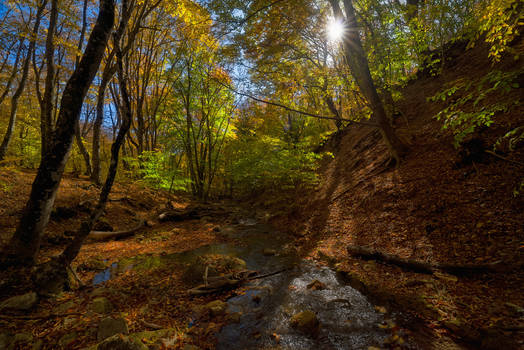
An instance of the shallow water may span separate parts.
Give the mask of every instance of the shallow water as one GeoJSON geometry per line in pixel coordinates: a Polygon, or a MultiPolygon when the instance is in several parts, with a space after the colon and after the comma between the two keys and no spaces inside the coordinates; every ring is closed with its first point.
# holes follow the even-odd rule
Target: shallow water
{"type": "Polygon", "coordinates": [[[143,255],[121,261],[95,276],[93,284],[101,283],[131,268],[138,269],[148,269],[170,262],[189,263],[199,256],[206,254],[220,254],[238,257],[246,261],[247,269],[268,273],[287,268],[289,269],[272,276],[250,282],[246,287],[245,293],[228,299],[228,313],[241,312],[240,322],[226,325],[218,335],[218,349],[230,350],[239,349],[366,349],[370,346],[380,347],[391,334],[378,326],[386,321],[385,315],[377,311],[365,296],[339,279],[334,271],[327,267],[300,259],[291,245],[292,239],[286,235],[251,219],[241,220],[232,236],[241,244],[220,244],[204,246],[191,251],[160,256],[143,255]],[[290,320],[293,315],[306,310],[314,311],[320,323],[318,334],[306,334],[296,330],[290,326],[290,320]],[[306,287],[315,280],[325,284],[324,290],[313,290],[306,287]],[[277,254],[268,256],[267,250],[274,250],[277,254]]]}

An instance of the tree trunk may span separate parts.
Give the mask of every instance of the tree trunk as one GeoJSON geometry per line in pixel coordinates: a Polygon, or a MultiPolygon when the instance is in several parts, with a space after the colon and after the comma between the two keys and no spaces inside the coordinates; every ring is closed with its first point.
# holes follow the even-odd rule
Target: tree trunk
{"type": "Polygon", "coordinates": [[[123,100],[122,107],[122,113],[123,119],[117,136],[111,148],[111,160],[106,180],[100,194],[99,200],[96,207],[91,214],[89,219],[82,224],[74,239],[66,248],[60,256],[60,260],[67,266],[75,259],[83,243],[91,231],[94,225],[102,214],[108,200],[108,197],[115,179],[118,167],[120,149],[130,128],[132,118],[130,101],[127,87],[126,78],[124,77],[122,52],[120,48],[120,41],[131,12],[127,7],[127,1],[123,0],[123,4],[122,17],[117,31],[115,34],[115,49],[117,60],[117,69],[121,95],[123,100]]]}
{"type": "Polygon", "coordinates": [[[2,104],[5,98],[6,98],[10,91],[12,83],[18,72],[18,66],[20,58],[22,55],[23,48],[24,44],[24,38],[19,39],[19,44],[12,69],[11,75],[9,77],[7,82],[6,83],[5,88],[3,92],[0,96],[0,105],[2,104]]]}
{"type": "Polygon", "coordinates": [[[69,157],[75,131],[75,124],[79,117],[84,98],[98,69],[114,23],[115,9],[115,0],[100,0],[100,5],[98,17],[89,39],[81,61],[66,84],[61,101],[61,106],[56,127],[49,150],[41,161],[36,177],[33,183],[31,193],[18,227],[3,255],[3,264],[14,264],[33,265],[39,249],[42,235],[48,222],[62,175],[67,161],[69,157]]]}
{"type": "Polygon", "coordinates": [[[82,136],[80,130],[80,122],[78,119],[75,125],[75,137],[77,145],[79,149],[79,151],[82,155],[85,163],[86,169],[85,175],[89,176],[91,175],[91,171],[90,156],[82,140],[82,136]]]}
{"type": "Polygon", "coordinates": [[[100,143],[101,131],[104,115],[105,92],[108,84],[114,74],[114,70],[111,66],[111,61],[109,58],[108,60],[102,76],[102,80],[99,86],[98,91],[96,110],[96,116],[93,128],[92,151],[92,164],[91,181],[96,184],[100,184],[100,143]]]}
{"type": "Polygon", "coordinates": [[[58,0],[51,0],[51,7],[48,31],[46,41],[45,62],[46,60],[46,75],[44,93],[41,108],[41,156],[42,159],[49,148],[51,140],[51,135],[53,128],[52,123],[54,91],[53,81],[54,82],[55,75],[54,52],[55,48],[53,40],[56,28],[58,13],[58,0]]]}
{"type": "Polygon", "coordinates": [[[30,39],[25,59],[24,60],[22,71],[22,76],[18,86],[11,100],[11,106],[9,124],[2,142],[0,146],[0,162],[4,160],[15,128],[17,111],[18,105],[18,101],[24,90],[28,75],[29,66],[31,59],[31,55],[35,48],[35,42],[38,32],[43,11],[45,7],[46,1],[44,1],[38,9],[37,12],[31,40],[30,39]]]}
{"type": "MultiPolygon", "coordinates": [[[[366,98],[371,108],[373,115],[372,117],[379,127],[383,138],[387,145],[390,151],[392,156],[398,163],[402,155],[407,151],[406,147],[400,140],[389,123],[382,101],[380,99],[370,73],[368,62],[361,42],[354,8],[351,0],[344,0],[344,7],[346,14],[345,20],[347,29],[344,37],[343,46],[345,59],[361,91],[366,98]]],[[[339,4],[339,0],[329,0],[332,6],[335,17],[341,19],[345,19],[339,4]]]]}

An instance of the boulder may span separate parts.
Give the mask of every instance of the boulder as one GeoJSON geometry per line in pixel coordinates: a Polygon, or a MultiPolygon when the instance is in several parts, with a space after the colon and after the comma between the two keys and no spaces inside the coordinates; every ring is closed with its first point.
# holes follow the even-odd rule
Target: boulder
{"type": "Polygon", "coordinates": [[[38,301],[38,295],[34,292],[30,292],[25,294],[17,296],[12,297],[4,301],[0,305],[0,310],[6,310],[4,309],[15,310],[28,310],[32,308],[36,305],[38,301]]]}
{"type": "Polygon", "coordinates": [[[75,302],[72,300],[71,300],[57,306],[55,309],[56,313],[63,314],[61,313],[65,313],[76,306],[75,302]]]}
{"type": "Polygon", "coordinates": [[[58,344],[60,347],[61,348],[67,348],[69,344],[70,344],[77,338],[78,334],[76,332],[72,332],[64,335],[59,339],[58,344]]]}
{"type": "Polygon", "coordinates": [[[184,278],[191,283],[202,283],[207,266],[207,277],[214,277],[224,275],[235,272],[241,271],[246,269],[246,263],[244,260],[231,256],[216,254],[208,254],[197,257],[188,267],[184,273],[184,278]]]}
{"type": "Polygon", "coordinates": [[[97,346],[97,350],[146,350],[148,349],[139,339],[133,338],[120,334],[116,334],[106,339],[97,346]]]}
{"type": "Polygon", "coordinates": [[[106,295],[109,295],[115,292],[111,289],[103,287],[99,287],[94,289],[93,290],[90,294],[90,296],[94,298],[106,295]]]}
{"type": "Polygon", "coordinates": [[[11,344],[12,340],[12,335],[4,331],[0,331],[0,349],[7,349],[10,344],[11,344]]]}
{"type": "Polygon", "coordinates": [[[9,350],[21,348],[27,348],[33,340],[32,334],[26,333],[19,333],[14,335],[6,332],[1,331],[0,334],[0,349],[5,350],[3,349],[9,350]]]}
{"type": "Polygon", "coordinates": [[[307,310],[294,315],[291,319],[290,323],[292,327],[304,333],[309,334],[315,336],[318,334],[319,328],[319,322],[316,315],[313,311],[307,310]]]}
{"type": "Polygon", "coordinates": [[[210,311],[211,316],[217,316],[221,315],[225,313],[228,304],[220,300],[215,300],[205,305],[205,309],[210,311]]]}
{"type": "Polygon", "coordinates": [[[96,297],[92,302],[91,307],[92,311],[93,311],[100,314],[106,314],[110,313],[113,309],[113,305],[111,303],[107,298],[103,297],[96,297]]]}
{"type": "Polygon", "coordinates": [[[130,334],[125,319],[121,318],[113,318],[109,317],[104,319],[99,323],[97,333],[97,340],[100,341],[104,340],[116,334],[130,334]]]}

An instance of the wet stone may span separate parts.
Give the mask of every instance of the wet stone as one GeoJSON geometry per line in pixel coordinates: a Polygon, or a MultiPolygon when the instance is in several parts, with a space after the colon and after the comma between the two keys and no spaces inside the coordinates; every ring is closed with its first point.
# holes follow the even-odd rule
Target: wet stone
{"type": "Polygon", "coordinates": [[[116,334],[106,339],[97,346],[97,350],[146,350],[148,349],[139,339],[133,338],[120,334],[116,334]]]}
{"type": "Polygon", "coordinates": [[[57,313],[64,313],[73,308],[76,306],[75,302],[71,300],[57,306],[55,310],[56,310],[57,313]]]}
{"type": "Polygon", "coordinates": [[[110,337],[116,334],[122,333],[123,334],[128,334],[129,332],[126,321],[122,318],[116,318],[116,319],[108,317],[104,319],[99,323],[97,333],[97,340],[100,341],[110,337]]]}
{"type": "Polygon", "coordinates": [[[72,332],[64,335],[59,339],[58,344],[61,348],[65,348],[76,339],[78,335],[77,334],[76,332],[72,332]]]}
{"type": "Polygon", "coordinates": [[[2,331],[0,331],[0,349],[7,349],[10,343],[11,343],[12,337],[9,333],[2,331]]]}
{"type": "Polygon", "coordinates": [[[96,297],[92,302],[91,309],[95,312],[101,314],[107,314],[113,311],[113,306],[111,303],[107,298],[103,297],[96,297]]]}
{"type": "Polygon", "coordinates": [[[225,313],[228,304],[220,300],[216,300],[206,304],[205,308],[210,311],[211,316],[217,316],[221,315],[225,313]]]}
{"type": "Polygon", "coordinates": [[[94,298],[98,297],[112,294],[114,292],[112,289],[101,287],[97,288],[95,288],[90,294],[91,297],[94,298]]]}
{"type": "Polygon", "coordinates": [[[35,292],[32,292],[21,295],[12,297],[4,301],[0,305],[0,310],[8,309],[15,310],[28,310],[35,306],[38,301],[38,297],[35,292]]]}
{"type": "Polygon", "coordinates": [[[319,322],[316,315],[313,311],[307,310],[294,315],[291,319],[290,323],[292,327],[304,333],[312,335],[316,335],[319,330],[319,322]]]}

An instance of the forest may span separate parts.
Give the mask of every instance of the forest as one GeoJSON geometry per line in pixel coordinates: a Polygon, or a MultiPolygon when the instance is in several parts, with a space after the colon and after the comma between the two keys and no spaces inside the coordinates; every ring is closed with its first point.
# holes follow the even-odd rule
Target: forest
{"type": "Polygon", "coordinates": [[[524,124],[523,2],[516,0],[0,0],[0,349],[185,350],[214,349],[521,349],[524,345],[524,124]]]}

